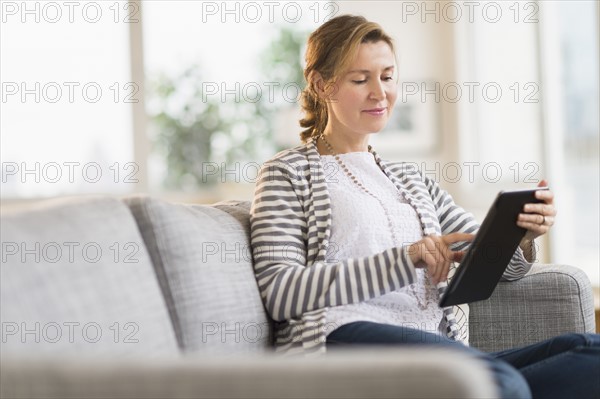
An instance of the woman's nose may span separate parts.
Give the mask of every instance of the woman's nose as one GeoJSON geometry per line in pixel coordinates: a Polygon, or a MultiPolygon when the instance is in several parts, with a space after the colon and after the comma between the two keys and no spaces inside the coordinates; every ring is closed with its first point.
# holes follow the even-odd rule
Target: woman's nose
{"type": "Polygon", "coordinates": [[[370,98],[378,100],[384,100],[386,96],[386,92],[382,82],[376,81],[374,81],[370,89],[370,98]]]}

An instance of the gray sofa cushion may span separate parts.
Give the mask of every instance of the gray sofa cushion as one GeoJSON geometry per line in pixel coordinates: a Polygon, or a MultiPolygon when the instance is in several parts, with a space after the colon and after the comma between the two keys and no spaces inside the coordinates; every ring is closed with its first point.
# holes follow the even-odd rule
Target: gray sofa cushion
{"type": "Polygon", "coordinates": [[[2,265],[0,269],[1,291],[2,353],[44,353],[143,354],[154,355],[178,352],[177,344],[167,310],[149,257],[135,222],[127,208],[117,199],[93,196],[44,201],[33,209],[2,215],[2,265]]]}
{"type": "Polygon", "coordinates": [[[176,327],[176,333],[181,346],[185,352],[222,353],[261,352],[271,346],[271,329],[258,290],[253,270],[249,239],[248,204],[224,203],[214,206],[177,204],[169,203],[145,196],[133,196],[125,199],[137,221],[155,266],[176,327]]]}

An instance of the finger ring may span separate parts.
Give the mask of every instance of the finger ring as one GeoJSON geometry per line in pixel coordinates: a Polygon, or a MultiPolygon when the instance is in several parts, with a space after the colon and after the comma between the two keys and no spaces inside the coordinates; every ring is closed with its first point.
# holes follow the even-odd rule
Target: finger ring
{"type": "Polygon", "coordinates": [[[542,215],[543,219],[541,225],[544,225],[545,223],[545,215],[542,215]]]}

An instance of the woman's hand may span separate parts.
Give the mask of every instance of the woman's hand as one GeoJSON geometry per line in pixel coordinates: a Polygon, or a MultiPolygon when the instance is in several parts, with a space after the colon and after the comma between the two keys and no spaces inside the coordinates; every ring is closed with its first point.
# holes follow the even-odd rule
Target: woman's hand
{"type": "MultiPolygon", "coordinates": [[[[535,193],[536,198],[544,201],[540,203],[530,203],[525,205],[523,211],[528,213],[522,213],[518,215],[517,225],[527,230],[525,236],[521,242],[522,248],[526,243],[530,243],[536,238],[548,232],[550,228],[554,223],[557,212],[554,206],[554,194],[549,190],[540,190],[535,193]]],[[[541,180],[537,187],[544,187],[548,186],[547,181],[541,180]]]]}
{"type": "Polygon", "coordinates": [[[427,268],[433,283],[436,284],[447,279],[448,274],[451,263],[461,261],[464,255],[464,251],[450,251],[449,246],[454,243],[463,241],[470,242],[474,239],[475,235],[464,233],[453,233],[443,236],[429,235],[409,246],[408,253],[415,267],[420,268],[427,268]]]}

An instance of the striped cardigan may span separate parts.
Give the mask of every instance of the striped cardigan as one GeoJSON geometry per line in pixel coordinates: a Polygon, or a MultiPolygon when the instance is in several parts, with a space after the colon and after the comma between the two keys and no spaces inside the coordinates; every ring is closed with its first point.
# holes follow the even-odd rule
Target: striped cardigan
{"type": "MultiPolygon", "coordinates": [[[[389,293],[415,281],[416,273],[406,247],[396,247],[363,258],[347,259],[332,263],[325,262],[327,251],[335,247],[335,243],[330,243],[331,229],[331,210],[327,182],[335,181],[335,171],[323,169],[315,142],[311,142],[281,152],[265,163],[261,168],[250,213],[251,243],[255,274],[262,299],[269,314],[275,322],[275,350],[288,354],[301,353],[308,354],[325,352],[326,332],[336,327],[327,324],[327,307],[356,303],[389,293]]],[[[472,216],[454,203],[450,195],[439,187],[436,182],[422,175],[415,169],[404,163],[389,163],[384,161],[369,147],[378,165],[416,211],[420,220],[424,235],[443,235],[455,232],[475,233],[479,226],[472,216]]],[[[531,266],[518,248],[503,276],[503,280],[516,280],[525,275],[531,266]]],[[[444,309],[444,327],[448,337],[458,340],[461,327],[457,321],[452,306],[444,309]]],[[[453,250],[463,250],[468,247],[468,243],[454,244],[453,250]]],[[[446,289],[447,283],[437,284],[440,295],[446,289]]]]}

